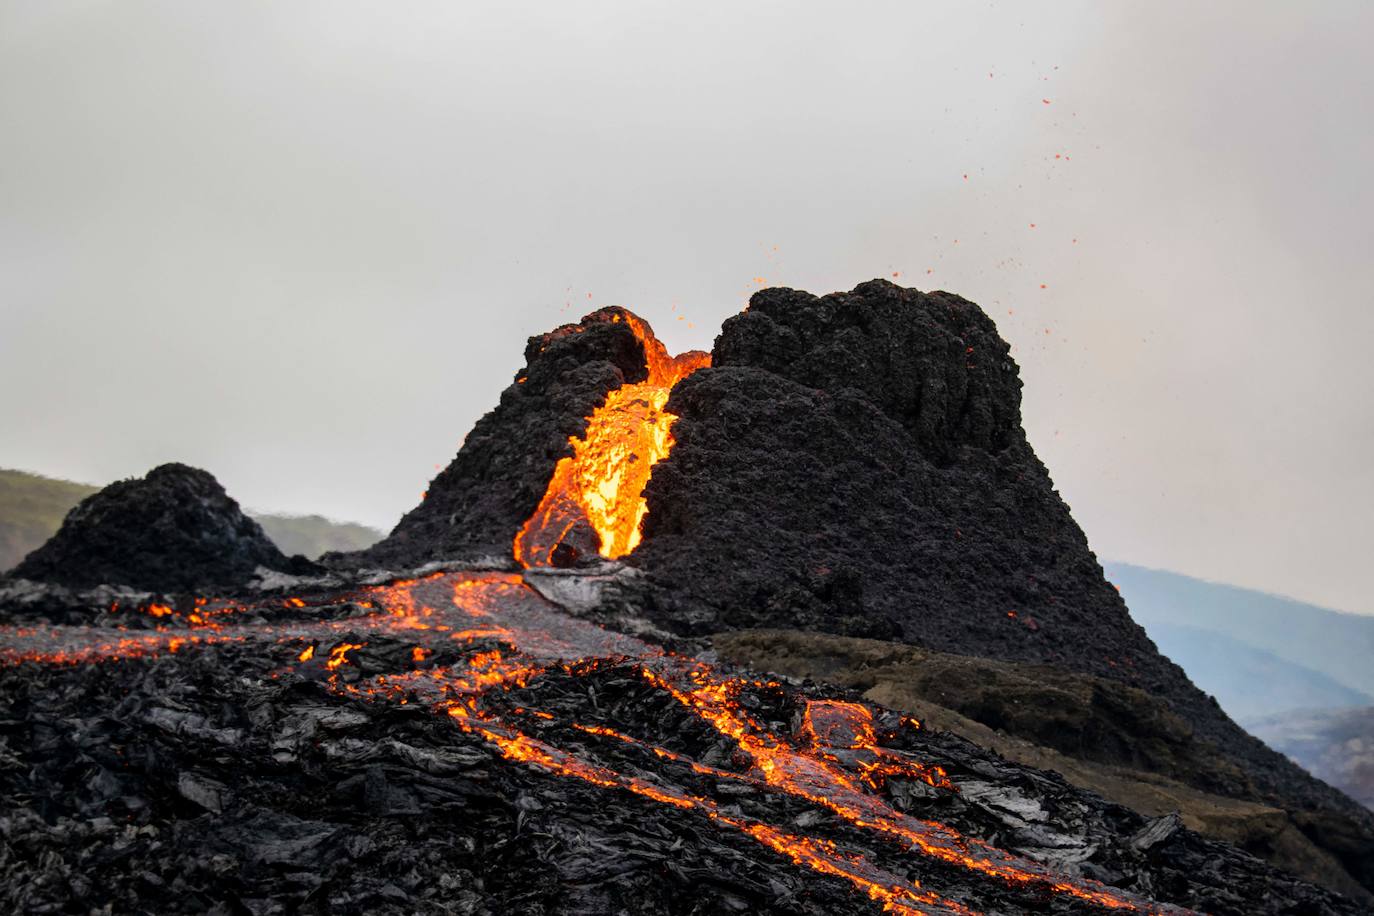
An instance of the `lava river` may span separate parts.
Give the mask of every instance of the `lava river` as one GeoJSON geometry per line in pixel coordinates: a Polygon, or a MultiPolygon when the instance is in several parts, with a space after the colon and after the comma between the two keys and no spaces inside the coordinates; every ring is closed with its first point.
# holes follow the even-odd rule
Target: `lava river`
{"type": "MultiPolygon", "coordinates": [[[[449,572],[336,594],[312,595],[247,604],[200,600],[179,608],[163,605],[120,609],[109,617],[125,627],[0,627],[0,662],[39,665],[117,664],[124,658],[197,651],[206,644],[257,644],[287,660],[274,676],[309,675],[351,703],[424,704],[454,728],[482,741],[512,764],[635,797],[748,839],[800,866],[843,883],[882,910],[903,914],[976,913],[977,887],[990,883],[1038,908],[1055,896],[1081,911],[1182,912],[1085,879],[1071,878],[937,823],[900,811],[883,792],[889,781],[916,781],[933,793],[958,793],[961,787],[942,770],[894,747],[893,735],[865,704],[807,697],[777,683],[727,675],[702,660],[681,656],[568,615],[529,587],[518,573],[449,572]],[[656,730],[648,723],[618,719],[615,704],[596,702],[595,677],[610,667],[633,675],[626,680],[658,705],[677,710],[696,729],[656,730]],[[729,785],[786,797],[812,815],[774,823],[730,804],[729,785]],[[540,706],[541,684],[552,678],[585,679],[591,699],[577,715],[540,706]],[[371,642],[385,640],[409,645],[407,666],[379,673],[357,664],[371,642]],[[793,709],[790,727],[752,711],[771,702],[793,709]],[[730,753],[707,752],[703,734],[730,753]]],[[[918,723],[904,718],[897,729],[919,729],[918,723]]]]}

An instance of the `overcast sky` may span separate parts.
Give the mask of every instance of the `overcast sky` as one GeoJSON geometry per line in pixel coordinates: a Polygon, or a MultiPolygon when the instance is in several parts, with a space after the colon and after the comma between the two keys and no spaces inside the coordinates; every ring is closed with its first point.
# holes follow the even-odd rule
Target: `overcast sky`
{"type": "Polygon", "coordinates": [[[878,276],[971,297],[993,316],[1022,366],[1028,434],[1099,555],[1274,591],[1348,610],[1374,612],[1366,577],[1374,536],[1374,180],[1374,69],[1367,62],[1374,3],[1350,2],[950,3],[600,2],[84,2],[3,0],[0,28],[0,464],[100,484],[176,459],[210,469],[245,506],[393,525],[519,368],[524,338],[609,303],[644,314],[673,350],[709,346],[719,325],[762,283],[829,292],[878,276]]]}

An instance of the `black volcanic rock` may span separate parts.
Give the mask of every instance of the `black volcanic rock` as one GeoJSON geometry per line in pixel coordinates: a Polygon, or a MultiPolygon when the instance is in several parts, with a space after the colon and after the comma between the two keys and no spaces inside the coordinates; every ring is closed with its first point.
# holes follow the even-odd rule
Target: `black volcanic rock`
{"type": "Polygon", "coordinates": [[[805,292],[783,288],[762,290],[751,298],[748,310],[725,321],[712,353],[714,367],[753,367],[812,388],[835,393],[853,390],[904,427],[924,458],[942,465],[952,462],[963,445],[996,452],[1012,444],[1020,434],[1020,380],[1008,346],[998,335],[994,323],[973,303],[943,291],[926,295],[877,279],[848,292],[820,298],[805,292]]]}
{"type": "Polygon", "coordinates": [[[122,655],[104,627],[0,628],[0,798],[0,907],[15,913],[600,914],[968,914],[1182,914],[1168,904],[1223,916],[1357,916],[1361,906],[1190,831],[1171,813],[1149,819],[1063,781],[830,687],[789,685],[724,670],[610,633],[563,613],[507,576],[451,573],[373,591],[365,617],[353,594],[324,592],[237,606],[203,642],[189,642],[194,630],[155,631],[137,655],[122,655]],[[472,622],[476,594],[486,630],[463,637],[452,629],[472,622]],[[424,606],[423,625],[405,609],[424,606]]]}
{"type": "Polygon", "coordinates": [[[892,635],[929,648],[1023,661],[1059,663],[1156,691],[1187,683],[1182,671],[1160,656],[1105,579],[1081,532],[1021,431],[1018,369],[991,322],[976,305],[946,293],[927,295],[877,280],[847,293],[820,298],[788,289],[756,293],[747,312],[727,320],[715,346],[713,368],[700,370],[675,388],[667,409],[681,417],[673,429],[677,444],[648,483],[644,542],[630,561],[647,571],[667,603],[655,620],[680,632],[706,633],[725,628],[797,625],[854,635],[892,635]],[[799,603],[807,618],[792,620],[799,603]]]}
{"type": "Polygon", "coordinates": [[[287,558],[207,471],[172,462],[153,469],[144,478],[119,481],[88,497],[70,511],[58,532],[11,572],[12,577],[81,588],[109,584],[162,592],[184,592],[245,585],[259,567],[296,574],[312,573],[317,568],[303,557],[287,558]]]}
{"type": "MultiPolygon", "coordinates": [[[[900,641],[944,652],[1058,667],[1121,682],[1157,696],[1241,771],[1233,783],[1199,788],[1287,809],[1302,832],[1337,859],[1364,887],[1374,889],[1374,816],[1245,733],[1152,644],[1111,585],[1021,428],[1019,370],[990,318],[966,299],[873,281],[827,297],[778,288],[755,293],[747,311],[724,322],[711,363],[675,386],[666,409],[677,416],[672,453],[653,468],[641,545],[624,560],[644,573],[623,583],[600,611],[601,619],[644,619],[660,630],[692,638],[741,628],[776,627],[900,641]]],[[[645,377],[643,346],[610,308],[528,342],[524,372],[472,431],[459,454],[387,539],[366,552],[329,558],[334,566],[412,566],[484,552],[508,553],[515,533],[537,507],[556,464],[610,390],[645,377]]]]}
{"type": "Polygon", "coordinates": [[[387,538],[359,553],[326,555],[321,561],[336,567],[377,566],[395,568],[478,553],[509,553],[514,534],[538,506],[559,459],[571,453],[569,438],[585,434],[587,418],[612,389],[647,378],[644,349],[627,322],[614,320],[628,313],[612,306],[590,314],[581,321],[529,339],[525,351],[525,366],[501,395],[500,404],[477,422],[452,462],[430,483],[424,501],[404,516],[387,538]]]}
{"type": "Polygon", "coordinates": [[[752,627],[779,627],[890,639],[945,652],[1052,665],[1120,681],[1161,697],[1204,738],[1230,754],[1244,769],[1245,782],[1206,790],[1260,799],[1294,811],[1297,824],[1367,888],[1374,888],[1374,816],[1245,733],[1149,641],[1109,582],[1021,428],[1018,369],[990,319],[974,304],[948,293],[925,294],[878,280],[824,298],[788,289],[755,293],[747,311],[726,321],[713,351],[713,367],[700,370],[675,387],[666,409],[677,415],[674,449],[648,482],[643,544],[627,560],[647,573],[638,612],[660,628],[691,635],[752,627]]]}

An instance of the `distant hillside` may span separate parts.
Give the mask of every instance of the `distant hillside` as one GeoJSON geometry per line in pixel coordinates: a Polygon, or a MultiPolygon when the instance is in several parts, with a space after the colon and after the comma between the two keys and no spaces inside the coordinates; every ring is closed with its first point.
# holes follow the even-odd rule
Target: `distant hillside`
{"type": "Polygon", "coordinates": [[[67,512],[81,500],[97,491],[98,487],[16,471],[0,469],[0,572],[13,567],[29,552],[42,544],[56,531],[67,512]]]}
{"type": "Polygon", "coordinates": [[[1283,659],[1269,652],[1253,648],[1227,635],[1211,630],[1160,623],[1147,625],[1147,632],[1164,653],[1184,668],[1200,688],[1216,697],[1226,711],[1243,724],[1250,720],[1270,716],[1277,712],[1301,708],[1374,706],[1374,697],[1353,689],[1326,675],[1283,659]]]}
{"type": "MultiPolygon", "coordinates": [[[[98,487],[66,481],[20,471],[0,469],[0,572],[10,569],[31,551],[46,541],[60,526],[68,511],[83,499],[97,491],[98,487]]],[[[327,550],[362,550],[381,538],[382,532],[359,524],[335,522],[317,515],[297,516],[253,514],[282,551],[288,554],[303,554],[313,559],[327,550]]]]}
{"type": "Polygon", "coordinates": [[[1104,564],[1109,579],[1119,587],[1134,617],[1169,656],[1179,663],[1200,686],[1217,696],[1224,708],[1242,718],[1304,707],[1366,705],[1370,701],[1355,699],[1361,694],[1374,697],[1374,616],[1347,614],[1266,593],[1199,580],[1178,574],[1119,563],[1104,564]],[[1261,696],[1272,705],[1266,710],[1247,712],[1261,696]]]}
{"type": "Polygon", "coordinates": [[[1355,710],[1314,710],[1288,714],[1253,723],[1250,731],[1272,747],[1293,759],[1310,772],[1369,807],[1374,808],[1374,707],[1355,710]]]}
{"type": "Polygon", "coordinates": [[[254,514],[254,517],[283,552],[289,555],[302,554],[313,559],[327,551],[351,551],[365,549],[381,539],[383,533],[375,529],[355,523],[333,521],[318,515],[294,516],[254,514]]]}

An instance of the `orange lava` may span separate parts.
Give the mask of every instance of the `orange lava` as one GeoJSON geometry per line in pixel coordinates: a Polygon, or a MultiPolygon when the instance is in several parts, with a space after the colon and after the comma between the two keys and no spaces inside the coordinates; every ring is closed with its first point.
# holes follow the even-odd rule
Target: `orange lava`
{"type": "Polygon", "coordinates": [[[348,652],[358,649],[363,648],[363,644],[345,643],[340,644],[331,649],[329,657],[325,664],[326,669],[332,671],[336,670],[348,661],[346,657],[348,652]]]}
{"type": "MultiPolygon", "coordinates": [[[[885,835],[934,858],[1016,885],[1047,885],[1055,891],[1110,909],[1142,910],[1138,905],[1094,882],[1054,880],[1047,871],[936,822],[909,818],[878,800],[833,762],[830,754],[804,754],[760,727],[736,700],[743,683],[738,679],[718,679],[705,664],[689,666],[684,676],[690,685],[645,667],[641,672],[648,682],[665,691],[722,734],[734,739],[767,784],[826,808],[855,827],[885,835]]],[[[874,742],[870,711],[859,704],[824,702],[828,719],[838,713],[850,721],[828,723],[820,743],[838,733],[844,735],[841,743],[850,748],[881,751],[874,742]]],[[[953,788],[942,771],[918,778],[953,788]]],[[[805,724],[814,729],[814,708],[808,708],[805,724]]],[[[862,782],[868,782],[869,773],[863,773],[862,782]]],[[[916,765],[913,775],[924,769],[916,765]]]]}
{"type": "MultiPolygon", "coordinates": [[[[1086,879],[1071,877],[935,821],[913,816],[893,805],[883,790],[889,779],[921,780],[944,794],[961,790],[943,769],[888,746],[871,707],[859,702],[807,698],[796,725],[780,728],[749,713],[749,693],[780,686],[725,674],[706,662],[678,655],[564,614],[507,572],[462,573],[443,573],[366,588],[352,596],[372,613],[337,620],[257,621],[249,617],[211,629],[144,632],[75,627],[0,627],[0,664],[41,663],[61,665],[159,655],[212,644],[258,641],[291,647],[282,654],[299,664],[323,662],[328,690],[363,701],[425,704],[463,731],[481,738],[500,756],[550,773],[692,813],[725,830],[734,831],[814,872],[843,881],[887,912],[908,916],[968,916],[974,911],[914,878],[917,857],[933,859],[983,881],[995,881],[1030,895],[1065,895],[1091,907],[1147,914],[1183,912],[1086,879]],[[586,678],[607,666],[628,664],[669,705],[677,704],[728,742],[733,751],[725,761],[708,762],[601,723],[573,722],[556,709],[531,708],[539,694],[502,699],[547,677],[586,678]],[[704,794],[696,776],[790,797],[866,839],[857,845],[811,833],[797,821],[775,824],[704,794]],[[380,665],[388,638],[406,640],[412,666],[369,675],[355,667],[370,634],[377,635],[379,650],[369,667],[380,665]],[[457,661],[435,666],[434,660],[452,658],[455,641],[469,647],[457,661]],[[595,738],[570,747],[561,740],[571,732],[595,738]],[[643,753],[642,764],[616,764],[628,754],[643,753]],[[878,853],[897,867],[879,863],[878,853]]],[[[613,714],[608,707],[597,707],[589,684],[593,714],[613,714]]],[[[914,719],[902,718],[902,728],[920,728],[914,719]]],[[[198,601],[201,614],[215,610],[198,601]]]]}
{"type": "MultiPolygon", "coordinates": [[[[539,507],[518,533],[514,542],[514,555],[525,567],[551,565],[553,549],[582,521],[588,523],[599,539],[599,554],[611,559],[633,552],[641,537],[640,525],[647,511],[643,490],[654,464],[666,456],[674,443],[670,428],[677,417],[664,409],[673,385],[699,368],[710,366],[710,354],[694,350],[672,357],[645,322],[627,313],[623,317],[643,345],[648,373],[646,381],[626,384],[608,394],[605,401],[589,418],[585,437],[569,439],[575,453],[559,460],[539,507]]],[[[611,320],[622,321],[621,313],[611,320]]]]}

